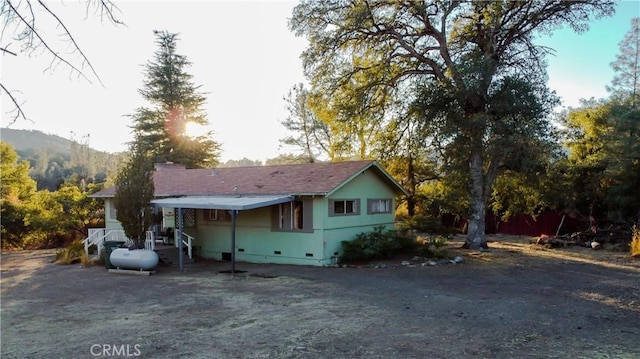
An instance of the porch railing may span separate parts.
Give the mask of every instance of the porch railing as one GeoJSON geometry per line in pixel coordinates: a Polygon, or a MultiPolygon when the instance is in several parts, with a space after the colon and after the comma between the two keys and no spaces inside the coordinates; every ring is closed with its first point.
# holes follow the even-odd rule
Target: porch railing
{"type": "MultiPolygon", "coordinates": [[[[125,242],[125,244],[130,245],[134,243],[126,236],[124,230],[115,229],[109,230],[102,228],[97,229],[91,229],[87,238],[83,242],[85,251],[88,256],[89,253],[89,249],[92,245],[96,245],[97,249],[97,255],[100,256],[103,246],[105,241],[116,241],[125,242]]],[[[147,231],[145,241],[145,249],[155,250],[155,238],[152,231],[147,231]]]]}
{"type": "Polygon", "coordinates": [[[187,251],[189,259],[193,259],[193,252],[192,248],[194,237],[191,236],[183,232],[183,236],[182,243],[187,247],[187,251]]]}
{"type": "Polygon", "coordinates": [[[155,250],[155,236],[153,232],[154,231],[148,231],[146,232],[145,245],[145,249],[148,250],[155,250]]]}

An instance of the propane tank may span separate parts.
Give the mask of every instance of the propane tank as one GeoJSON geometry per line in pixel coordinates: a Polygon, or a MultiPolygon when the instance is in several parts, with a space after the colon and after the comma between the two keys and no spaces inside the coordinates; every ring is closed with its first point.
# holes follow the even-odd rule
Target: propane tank
{"type": "Polygon", "coordinates": [[[143,249],[138,249],[130,250],[126,248],[117,248],[112,251],[110,257],[110,261],[113,266],[120,269],[152,270],[156,267],[159,261],[159,257],[155,251],[143,249]]]}

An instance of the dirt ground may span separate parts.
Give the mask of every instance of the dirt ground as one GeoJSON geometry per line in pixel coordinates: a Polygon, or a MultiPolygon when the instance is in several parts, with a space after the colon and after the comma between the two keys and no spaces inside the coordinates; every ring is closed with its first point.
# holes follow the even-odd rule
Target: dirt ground
{"type": "Polygon", "coordinates": [[[201,261],[187,266],[184,272],[172,267],[160,267],[154,276],[139,276],[108,273],[103,266],[83,268],[79,265],[64,266],[52,264],[53,251],[2,252],[0,291],[1,305],[1,358],[87,358],[112,357],[173,358],[640,358],[640,260],[630,258],[627,254],[579,248],[545,250],[531,247],[528,237],[493,237],[489,252],[472,252],[458,249],[462,237],[450,243],[452,255],[460,255],[465,260],[461,264],[401,265],[402,258],[360,267],[328,268],[238,263],[237,269],[247,271],[235,276],[219,272],[230,268],[230,263],[201,261]]]}

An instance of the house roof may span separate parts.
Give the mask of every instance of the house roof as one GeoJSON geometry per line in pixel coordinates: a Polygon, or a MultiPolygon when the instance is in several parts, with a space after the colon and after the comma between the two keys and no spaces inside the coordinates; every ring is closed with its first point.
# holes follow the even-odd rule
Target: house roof
{"type": "MultiPolygon", "coordinates": [[[[225,167],[210,169],[185,169],[184,165],[170,164],[157,164],[153,177],[156,197],[203,196],[235,196],[328,195],[340,188],[362,172],[372,169],[398,193],[408,193],[391,176],[374,161],[348,161],[346,162],[337,162],[241,167],[225,167]]],[[[115,186],[91,195],[94,197],[113,197],[115,193],[115,186]]]]}

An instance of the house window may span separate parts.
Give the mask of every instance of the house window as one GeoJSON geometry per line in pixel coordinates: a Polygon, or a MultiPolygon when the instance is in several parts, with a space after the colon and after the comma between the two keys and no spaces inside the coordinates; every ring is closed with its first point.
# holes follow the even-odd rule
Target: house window
{"type": "Polygon", "coordinates": [[[356,215],[360,213],[360,199],[337,199],[329,201],[329,216],[352,215],[356,215]]]}
{"type": "Polygon", "coordinates": [[[231,216],[228,210],[214,209],[210,209],[205,213],[207,214],[206,219],[210,221],[231,221],[231,216]]]}
{"type": "Polygon", "coordinates": [[[390,199],[369,199],[368,202],[368,214],[385,213],[391,213],[392,200],[390,199]]]}
{"type": "Polygon", "coordinates": [[[302,199],[276,205],[272,207],[272,230],[277,231],[290,231],[311,232],[313,231],[312,216],[312,207],[313,203],[311,199],[302,199]]]}
{"type": "Polygon", "coordinates": [[[302,201],[292,201],[292,202],[281,204],[279,206],[279,229],[290,230],[299,230],[303,228],[303,206],[302,201]]]}

